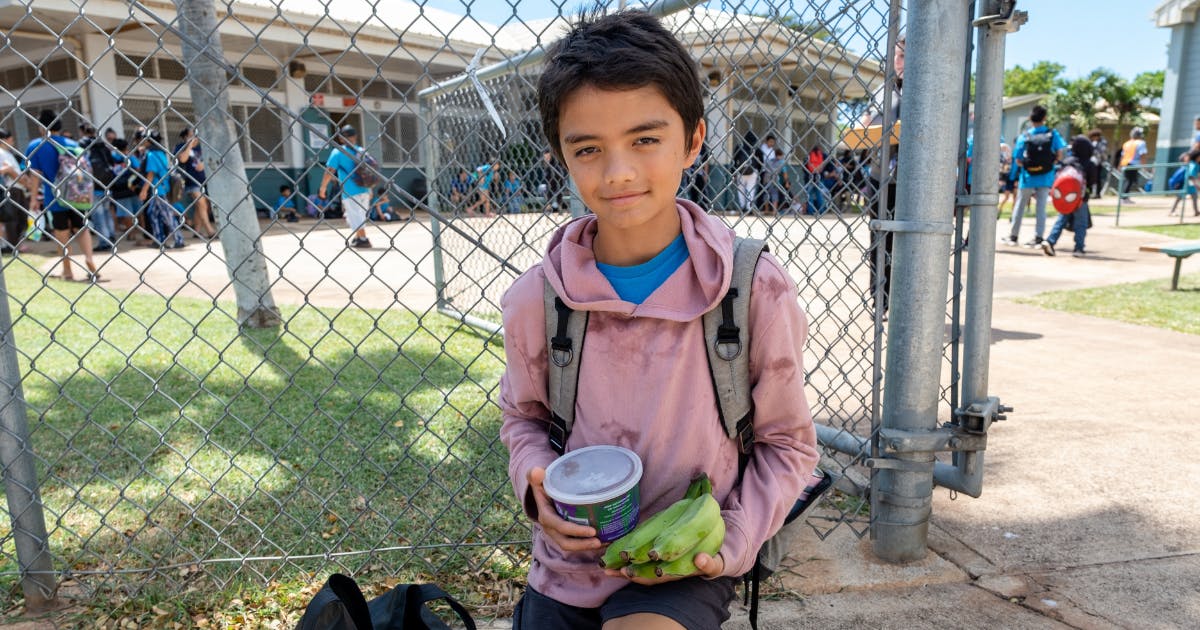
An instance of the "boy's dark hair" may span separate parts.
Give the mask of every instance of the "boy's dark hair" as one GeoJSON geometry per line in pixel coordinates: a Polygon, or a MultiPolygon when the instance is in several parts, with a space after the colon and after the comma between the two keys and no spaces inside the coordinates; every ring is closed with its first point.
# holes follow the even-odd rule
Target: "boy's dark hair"
{"type": "Polygon", "coordinates": [[[128,149],[128,143],[125,139],[121,138],[115,138],[111,143],[114,149],[123,152],[128,149]]]}
{"type": "Polygon", "coordinates": [[[703,92],[696,63],[681,43],[651,13],[635,10],[627,10],[601,16],[584,15],[563,38],[548,47],[544,70],[538,82],[538,104],[544,133],[555,156],[562,162],[563,157],[559,132],[559,116],[563,102],[573,91],[587,85],[606,90],[627,90],[650,86],[657,88],[683,119],[687,150],[691,149],[692,137],[703,115],[703,92]]]}
{"type": "Polygon", "coordinates": [[[375,189],[375,193],[377,196],[381,196],[387,192],[387,190],[385,186],[380,186],[375,189]]]}
{"type": "Polygon", "coordinates": [[[776,140],[776,138],[772,133],[771,135],[767,135],[765,139],[764,138],[764,142],[768,142],[776,140]]]}
{"type": "Polygon", "coordinates": [[[1035,105],[1032,109],[1030,117],[1031,122],[1038,123],[1045,121],[1047,114],[1047,109],[1041,105],[1035,105]]]}
{"type": "Polygon", "coordinates": [[[281,194],[292,191],[292,187],[288,184],[284,184],[279,186],[279,191],[281,194]]]}
{"type": "Polygon", "coordinates": [[[44,109],[39,112],[38,119],[40,125],[52,133],[61,131],[62,127],[61,121],[55,111],[50,109],[44,109]]]}

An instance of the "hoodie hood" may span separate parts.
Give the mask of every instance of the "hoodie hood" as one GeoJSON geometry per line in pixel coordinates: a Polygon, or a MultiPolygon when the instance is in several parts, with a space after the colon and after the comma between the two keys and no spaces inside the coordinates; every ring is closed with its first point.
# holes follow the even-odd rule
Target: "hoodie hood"
{"type": "Polygon", "coordinates": [[[574,310],[603,311],[638,317],[647,317],[684,322],[696,319],[716,306],[727,291],[731,281],[734,232],[718,218],[710,216],[689,200],[676,199],[676,207],[689,257],[670,277],[641,304],[634,304],[620,299],[608,280],[598,269],[592,247],[599,225],[594,214],[578,218],[560,228],[551,238],[542,266],[546,278],[565,303],[574,310]]]}

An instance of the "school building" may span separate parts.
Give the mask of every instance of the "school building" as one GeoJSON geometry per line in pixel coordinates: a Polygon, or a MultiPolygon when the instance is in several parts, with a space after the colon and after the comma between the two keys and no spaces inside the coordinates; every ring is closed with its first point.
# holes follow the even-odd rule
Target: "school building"
{"type": "MultiPolygon", "coordinates": [[[[418,91],[463,72],[482,48],[481,67],[555,38],[565,22],[560,19],[498,26],[406,2],[326,2],[322,0],[236,0],[216,3],[225,58],[237,71],[227,89],[238,141],[259,207],[268,205],[284,181],[297,181],[301,192],[316,192],[330,132],[345,123],[358,127],[361,141],[400,187],[409,187],[422,171],[418,91]],[[296,117],[312,124],[324,134],[296,123],[296,117]]],[[[179,42],[174,1],[142,0],[149,14],[121,0],[88,0],[85,4],[0,0],[0,29],[6,54],[0,57],[0,125],[12,130],[19,148],[38,135],[37,112],[46,107],[65,112],[63,129],[73,133],[84,119],[102,131],[109,126],[128,139],[138,125],[157,127],[172,146],[182,128],[193,124],[194,112],[179,42]]],[[[799,148],[823,139],[830,146],[840,134],[836,103],[868,97],[884,79],[878,62],[860,58],[829,42],[803,37],[768,19],[700,9],[665,20],[694,52],[710,90],[708,120],[713,158],[725,164],[744,130],[775,134],[784,148],[799,148]]]]}
{"type": "Polygon", "coordinates": [[[1152,16],[1158,27],[1170,29],[1170,37],[1162,103],[1160,128],[1156,145],[1162,158],[1158,161],[1173,160],[1190,147],[1196,133],[1195,121],[1200,115],[1200,19],[1200,0],[1165,0],[1154,9],[1152,16]]]}

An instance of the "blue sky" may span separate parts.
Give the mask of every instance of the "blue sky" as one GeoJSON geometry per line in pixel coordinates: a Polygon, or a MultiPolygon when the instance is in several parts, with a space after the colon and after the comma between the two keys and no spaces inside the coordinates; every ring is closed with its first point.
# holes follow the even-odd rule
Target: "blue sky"
{"type": "MultiPolygon", "coordinates": [[[[1018,8],[1030,13],[1029,23],[1009,38],[1006,53],[1006,67],[1020,65],[1027,68],[1039,60],[1052,60],[1067,66],[1064,75],[1069,78],[1079,77],[1098,67],[1106,67],[1129,79],[1142,71],[1165,69],[1169,30],[1155,27],[1149,15],[1160,0],[1018,0],[1018,8]]],[[[586,3],[581,0],[426,0],[425,5],[462,15],[468,13],[485,21],[500,23],[514,16],[513,3],[518,7],[516,13],[524,19],[546,18],[557,14],[561,4],[567,13],[586,3]]],[[[744,0],[724,2],[729,5],[759,6],[762,12],[773,4],[784,4],[779,0],[744,0]]],[[[805,6],[804,0],[793,0],[796,6],[805,6]]],[[[823,5],[829,2],[814,0],[814,4],[823,5]]],[[[709,5],[718,6],[723,3],[715,0],[709,5]]],[[[618,0],[609,0],[614,7],[618,0]]]]}

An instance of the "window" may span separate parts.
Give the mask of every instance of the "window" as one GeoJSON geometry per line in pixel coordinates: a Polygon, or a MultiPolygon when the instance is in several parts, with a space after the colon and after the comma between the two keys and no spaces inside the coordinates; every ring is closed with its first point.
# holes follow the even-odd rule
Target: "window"
{"type": "Polygon", "coordinates": [[[313,93],[327,91],[328,87],[328,76],[309,72],[309,73],[305,75],[304,80],[305,90],[310,93],[313,93]]]}
{"type": "Polygon", "coordinates": [[[22,91],[33,82],[36,70],[31,66],[27,65],[23,65],[17,67],[11,68],[0,73],[0,84],[9,91],[14,93],[18,93],[22,91]]]}
{"type": "Polygon", "coordinates": [[[245,125],[246,133],[241,135],[242,153],[247,162],[265,163],[270,162],[283,162],[285,156],[283,122],[278,109],[273,107],[243,107],[246,112],[245,125]]]}
{"type": "Polygon", "coordinates": [[[162,111],[162,107],[159,101],[147,99],[122,99],[120,106],[122,114],[122,123],[125,138],[131,140],[137,128],[143,126],[148,128],[155,127],[162,129],[160,115],[162,111]]]}
{"type": "Polygon", "coordinates": [[[45,81],[52,83],[74,80],[78,78],[78,68],[73,58],[59,58],[44,64],[42,71],[42,76],[45,81]]]}
{"type": "Polygon", "coordinates": [[[254,68],[242,66],[240,70],[242,76],[246,82],[263,89],[270,89],[274,87],[279,77],[280,72],[276,69],[264,68],[254,68]]]}
{"type": "Polygon", "coordinates": [[[382,160],[386,163],[416,163],[420,160],[417,124],[417,118],[414,114],[396,112],[385,118],[381,118],[381,128],[382,160]]]}
{"type": "MultiPolygon", "coordinates": [[[[230,109],[234,123],[234,138],[246,163],[284,162],[285,157],[285,135],[282,117],[277,109],[258,106],[232,105],[230,109]]],[[[170,150],[178,143],[180,131],[185,127],[194,127],[196,119],[193,103],[174,101],[165,102],[149,99],[122,99],[121,106],[125,138],[131,139],[137,127],[144,126],[157,129],[164,134],[165,149],[170,150]]]]}
{"type": "Polygon", "coordinates": [[[186,78],[186,72],[182,63],[173,58],[159,57],[156,60],[158,65],[156,78],[164,80],[181,81],[186,78]]]}

